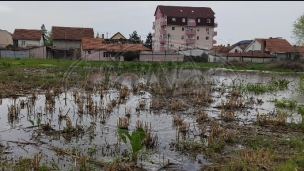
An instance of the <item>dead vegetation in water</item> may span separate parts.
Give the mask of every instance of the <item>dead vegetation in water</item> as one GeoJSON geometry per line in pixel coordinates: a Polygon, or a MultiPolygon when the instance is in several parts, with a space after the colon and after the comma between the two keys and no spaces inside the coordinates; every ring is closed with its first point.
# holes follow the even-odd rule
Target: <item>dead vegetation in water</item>
{"type": "Polygon", "coordinates": [[[130,122],[129,118],[123,118],[119,117],[117,124],[118,128],[123,129],[129,130],[128,129],[130,122]]]}
{"type": "Polygon", "coordinates": [[[129,88],[126,86],[125,86],[119,91],[119,95],[120,99],[126,99],[129,94],[129,88]]]}
{"type": "Polygon", "coordinates": [[[226,110],[222,109],[221,112],[221,116],[223,119],[223,120],[227,122],[235,120],[235,111],[233,110],[226,110]]]}
{"type": "Polygon", "coordinates": [[[168,105],[169,109],[174,110],[185,110],[183,109],[187,106],[186,105],[183,101],[174,99],[170,100],[170,101],[168,105]]]}
{"type": "Polygon", "coordinates": [[[156,98],[153,98],[150,103],[150,109],[160,109],[161,106],[160,99],[156,98]]]}
{"type": "Polygon", "coordinates": [[[257,108],[256,110],[257,114],[257,123],[263,126],[264,125],[271,125],[284,126],[288,124],[287,122],[287,118],[288,114],[287,113],[280,110],[279,110],[275,113],[271,113],[260,115],[260,114],[257,108]]]}
{"type": "Polygon", "coordinates": [[[207,120],[208,118],[208,114],[207,113],[203,111],[199,111],[199,114],[196,120],[198,122],[203,122],[207,120]]]}
{"type": "Polygon", "coordinates": [[[245,106],[245,105],[242,99],[243,98],[230,98],[228,99],[226,101],[222,100],[221,99],[221,103],[217,105],[217,108],[219,108],[227,110],[238,110],[246,107],[245,106]]]}

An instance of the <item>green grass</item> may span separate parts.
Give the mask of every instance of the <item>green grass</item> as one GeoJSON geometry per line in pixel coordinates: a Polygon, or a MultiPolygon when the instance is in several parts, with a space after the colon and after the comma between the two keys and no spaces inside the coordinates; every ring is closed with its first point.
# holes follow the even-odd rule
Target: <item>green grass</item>
{"type": "Polygon", "coordinates": [[[187,69],[204,68],[223,68],[237,70],[251,70],[264,71],[285,72],[295,72],[291,69],[283,69],[278,67],[270,66],[267,64],[249,64],[245,66],[237,66],[227,65],[220,63],[204,63],[182,62],[146,62],[126,61],[122,62],[110,61],[86,61],[68,60],[60,59],[62,60],[52,59],[48,59],[26,58],[19,59],[7,58],[0,58],[1,63],[0,68],[56,68],[67,69],[71,66],[89,66],[91,67],[100,66],[104,67],[109,66],[117,67],[122,65],[124,69],[136,70],[140,70],[142,68],[146,69],[151,67],[154,68],[160,67],[171,68],[182,67],[187,69]]]}
{"type": "Polygon", "coordinates": [[[283,98],[284,99],[280,100],[275,99],[275,106],[277,107],[284,108],[288,108],[286,107],[291,108],[295,108],[297,106],[297,102],[295,100],[291,99],[287,99],[283,98]]]}

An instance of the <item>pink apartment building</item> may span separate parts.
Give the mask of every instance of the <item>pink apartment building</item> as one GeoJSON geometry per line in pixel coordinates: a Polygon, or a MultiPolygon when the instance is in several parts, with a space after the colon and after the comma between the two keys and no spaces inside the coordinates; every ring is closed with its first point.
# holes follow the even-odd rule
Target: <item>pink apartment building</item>
{"type": "Polygon", "coordinates": [[[208,7],[194,7],[172,6],[168,6],[158,5],[154,14],[155,18],[152,28],[155,31],[152,35],[152,50],[155,52],[173,51],[186,49],[191,48],[200,48],[211,49],[216,42],[213,38],[218,33],[213,29],[217,27],[217,23],[214,22],[215,18],[214,13],[212,9],[208,7]]]}

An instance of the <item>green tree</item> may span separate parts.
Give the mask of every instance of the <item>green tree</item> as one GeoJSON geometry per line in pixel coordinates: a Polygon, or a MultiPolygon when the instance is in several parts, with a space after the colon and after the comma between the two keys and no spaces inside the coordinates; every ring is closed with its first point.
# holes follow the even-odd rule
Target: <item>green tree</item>
{"type": "Polygon", "coordinates": [[[149,32],[146,39],[145,44],[144,44],[147,48],[152,49],[152,34],[153,33],[149,32]]]}
{"type": "Polygon", "coordinates": [[[139,41],[142,39],[138,36],[137,31],[135,31],[131,34],[129,34],[131,40],[139,41]]]}
{"type": "Polygon", "coordinates": [[[296,44],[299,45],[304,45],[304,14],[301,16],[294,22],[293,27],[293,37],[296,41],[296,44]]]}
{"type": "Polygon", "coordinates": [[[52,34],[51,31],[49,31],[45,34],[44,45],[47,46],[52,46],[52,42],[51,35],[52,34]]]}

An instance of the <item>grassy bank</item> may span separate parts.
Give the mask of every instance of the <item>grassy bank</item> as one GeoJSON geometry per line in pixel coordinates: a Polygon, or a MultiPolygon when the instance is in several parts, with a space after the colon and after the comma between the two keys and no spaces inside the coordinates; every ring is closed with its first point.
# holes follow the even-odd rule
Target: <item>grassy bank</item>
{"type": "Polygon", "coordinates": [[[183,62],[144,62],[126,61],[122,62],[108,61],[85,61],[65,60],[43,59],[24,59],[0,58],[0,69],[11,68],[27,68],[46,69],[48,68],[59,69],[62,71],[69,69],[70,66],[77,66],[81,67],[85,66],[94,67],[110,67],[119,68],[130,71],[133,70],[137,70],[153,68],[161,67],[168,68],[182,67],[187,69],[210,68],[223,68],[237,70],[253,70],[262,71],[285,72],[295,72],[300,71],[299,66],[303,68],[303,65],[298,63],[296,67],[292,65],[285,67],[280,66],[282,65],[276,64],[255,64],[233,63],[228,64],[218,63],[205,63],[183,62]]]}

